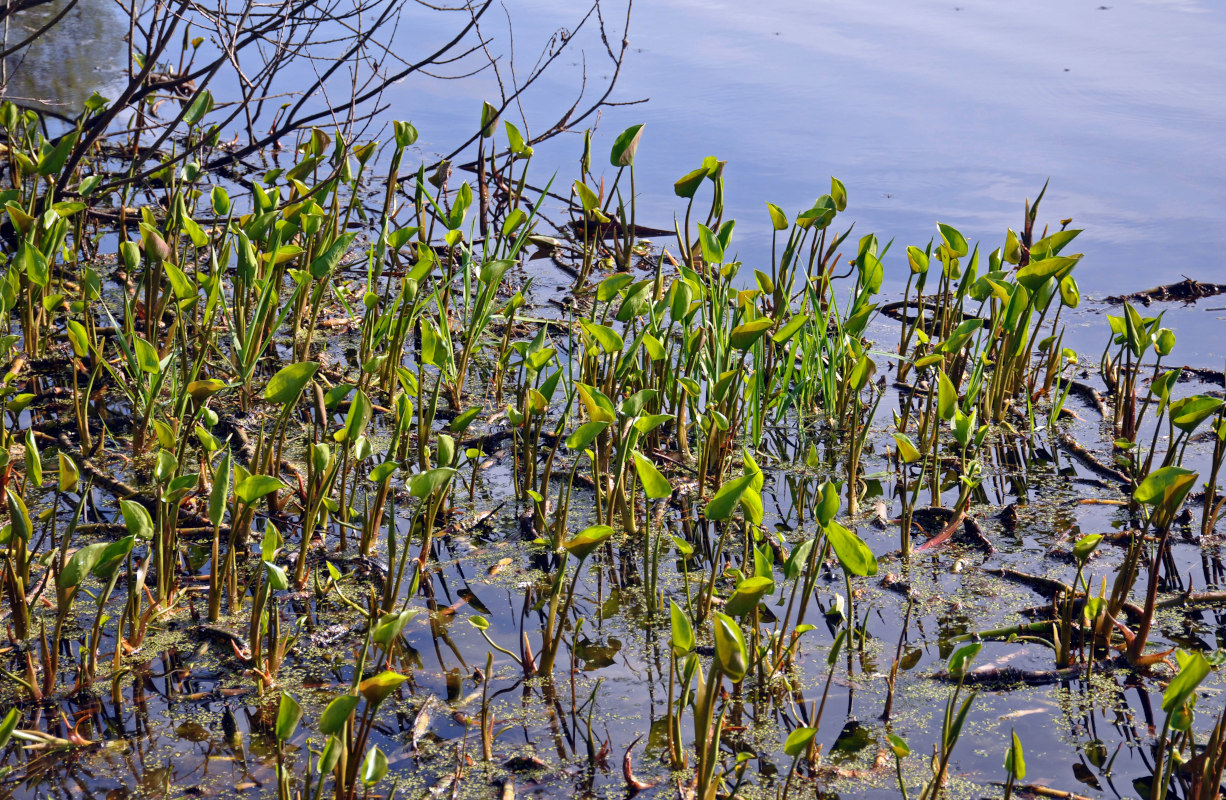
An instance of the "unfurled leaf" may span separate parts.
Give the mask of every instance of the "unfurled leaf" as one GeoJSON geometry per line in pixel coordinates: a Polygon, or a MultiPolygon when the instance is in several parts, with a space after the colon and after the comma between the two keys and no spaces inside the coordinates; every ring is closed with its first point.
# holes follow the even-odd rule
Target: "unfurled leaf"
{"type": "Polygon", "coordinates": [[[726,614],[716,612],[714,622],[715,656],[719,669],[735,683],[742,681],[748,670],[748,657],[745,639],[736,621],[726,614]]]}
{"type": "Polygon", "coordinates": [[[688,617],[682,608],[674,601],[670,601],[671,635],[671,645],[674,655],[678,657],[683,656],[692,651],[695,645],[695,638],[692,626],[688,617]]]}
{"type": "Polygon", "coordinates": [[[288,693],[282,692],[275,727],[275,737],[282,742],[286,742],[292,737],[302,716],[302,709],[299,703],[288,693]]]}
{"type": "Polygon", "coordinates": [[[813,727],[796,727],[788,736],[784,744],[784,750],[785,754],[793,758],[797,758],[803,753],[807,751],[817,732],[817,729],[813,727]]]}
{"type": "Polygon", "coordinates": [[[359,683],[358,692],[373,706],[377,706],[406,680],[406,676],[390,671],[385,671],[359,683]]]}
{"type": "Polygon", "coordinates": [[[318,724],[320,732],[326,735],[332,735],[341,731],[344,725],[348,721],[356,707],[360,697],[354,694],[345,694],[335,698],[325,707],[318,724]]]}
{"type": "Polygon", "coordinates": [[[611,537],[614,532],[610,526],[604,525],[596,525],[588,528],[568,540],[564,544],[565,549],[572,555],[582,561],[584,559],[611,537]]]}
{"type": "Polygon", "coordinates": [[[264,397],[268,401],[283,405],[295,402],[307,384],[312,378],[320,366],[318,362],[307,361],[288,365],[279,370],[269,381],[265,388],[264,397]]]}
{"type": "Polygon", "coordinates": [[[637,472],[648,499],[653,500],[666,498],[672,495],[672,486],[668,481],[650,461],[636,450],[632,452],[637,472]]]}
{"type": "Polygon", "coordinates": [[[137,539],[149,541],[153,539],[155,530],[153,521],[147,509],[137,502],[125,499],[120,501],[120,509],[128,532],[137,539]]]}
{"type": "Polygon", "coordinates": [[[878,568],[876,558],[867,544],[854,533],[833,520],[826,526],[826,535],[843,569],[852,574],[862,577],[876,575],[878,568]]]}
{"type": "Polygon", "coordinates": [[[263,475],[251,475],[237,482],[235,489],[235,494],[239,501],[247,505],[251,505],[261,498],[271,493],[288,488],[286,484],[280,480],[271,476],[263,475]]]}
{"type": "Polygon", "coordinates": [[[610,164],[615,167],[624,167],[633,165],[638,145],[641,139],[644,124],[637,124],[628,128],[619,135],[613,144],[610,155],[610,164]]]}

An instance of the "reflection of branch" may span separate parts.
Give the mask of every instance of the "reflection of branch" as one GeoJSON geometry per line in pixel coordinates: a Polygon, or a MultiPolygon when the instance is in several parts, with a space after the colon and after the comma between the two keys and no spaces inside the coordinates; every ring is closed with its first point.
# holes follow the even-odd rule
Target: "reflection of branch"
{"type": "Polygon", "coordinates": [[[8,17],[37,7],[55,2],[55,0],[9,0],[0,11],[0,20],[6,20],[8,17]]]}
{"type": "MultiPolygon", "coordinates": [[[[62,20],[77,4],[79,0],[69,0],[61,11],[24,40],[0,52],[0,59],[6,58],[30,44],[47,32],[62,20]]],[[[0,15],[0,19],[6,18],[11,12],[7,8],[0,15]]],[[[32,3],[26,8],[46,2],[51,2],[51,0],[38,0],[38,2],[32,3]]]]}

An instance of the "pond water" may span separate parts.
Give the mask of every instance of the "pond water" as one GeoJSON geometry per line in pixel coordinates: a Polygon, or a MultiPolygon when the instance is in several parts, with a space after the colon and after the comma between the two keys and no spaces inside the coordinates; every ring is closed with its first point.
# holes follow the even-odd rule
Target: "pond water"
{"type": "MultiPolygon", "coordinates": [[[[936,235],[935,221],[949,222],[989,250],[1001,245],[1006,227],[1018,228],[1024,202],[1051,180],[1044,202],[1050,220],[1072,217],[1084,258],[1077,272],[1083,293],[1092,300],[1184,279],[1226,283],[1226,57],[1226,6],[1207,0],[1040,0],[1022,3],[993,0],[837,0],[743,3],[736,0],[655,0],[634,5],[629,26],[631,49],[613,99],[648,103],[607,110],[599,124],[604,143],[629,124],[646,123],[638,164],[641,214],[648,225],[669,229],[678,203],[671,184],[710,155],[726,161],[728,218],[737,219],[736,249],[750,267],[769,257],[770,227],[764,204],[771,201],[793,214],[827,191],[832,174],[846,184],[857,231],[896,241],[886,272],[887,288],[902,292],[906,245],[923,245],[936,235]]],[[[426,144],[441,151],[472,128],[475,109],[496,90],[478,75],[463,86],[437,90],[420,81],[393,91],[393,109],[416,122],[426,144]]],[[[1188,360],[1219,367],[1226,356],[1222,303],[1211,300],[1191,309],[1169,308],[1167,322],[1184,336],[1188,360]]],[[[568,2],[517,2],[511,10],[521,59],[531,61],[537,53],[527,43],[575,13],[568,2]]],[[[571,101],[577,65],[525,100],[529,119],[554,119],[571,101]]],[[[541,148],[545,161],[568,180],[582,145],[575,134],[541,148]]],[[[504,56],[510,52],[503,36],[493,49],[504,56]]],[[[605,12],[611,28],[620,30],[620,18],[605,12]]]]}

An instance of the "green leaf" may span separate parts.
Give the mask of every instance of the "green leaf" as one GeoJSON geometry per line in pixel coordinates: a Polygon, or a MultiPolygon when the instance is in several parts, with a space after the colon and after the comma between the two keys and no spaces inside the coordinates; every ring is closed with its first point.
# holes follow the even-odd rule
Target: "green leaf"
{"type": "Polygon", "coordinates": [[[366,787],[372,787],[386,776],[388,768],[387,758],[377,746],[372,746],[364,758],[360,767],[359,778],[366,787]]]}
{"type": "Polygon", "coordinates": [[[84,358],[89,352],[89,336],[87,331],[83,325],[75,320],[68,320],[66,324],[66,333],[73,351],[78,358],[84,358]]]}
{"type": "Polygon", "coordinates": [[[830,195],[837,211],[842,212],[846,210],[847,202],[847,192],[843,182],[832,176],[831,181],[831,190],[830,195]]]}
{"type": "Polygon", "coordinates": [[[597,287],[596,295],[599,302],[610,302],[624,288],[633,282],[634,276],[626,272],[619,272],[611,275],[601,281],[597,287]]]}
{"type": "Polygon", "coordinates": [[[115,571],[131,551],[135,543],[135,536],[129,535],[108,544],[90,572],[96,577],[104,581],[109,580],[115,571]]]}
{"type": "Polygon", "coordinates": [[[1206,419],[1212,415],[1223,405],[1223,401],[1208,395],[1195,395],[1171,403],[1170,414],[1171,423],[1186,433],[1191,433],[1206,419]]]}
{"type": "Polygon", "coordinates": [[[772,340],[778,344],[784,344],[788,341],[808,322],[810,318],[808,314],[800,314],[793,317],[779,330],[772,335],[772,340]]]}
{"type": "Polygon", "coordinates": [[[970,338],[983,324],[983,320],[975,318],[962,321],[941,345],[939,349],[941,353],[953,355],[959,352],[970,338]]]}
{"type": "Polygon", "coordinates": [[[966,256],[970,250],[967,241],[959,231],[951,226],[938,222],[938,227],[943,240],[949,248],[956,256],[961,257],[966,256]]]}
{"type": "Polygon", "coordinates": [[[1150,341],[1146,335],[1146,325],[1140,315],[1130,303],[1125,302],[1125,312],[1124,319],[1126,340],[1135,357],[1140,358],[1148,347],[1150,341]]]}
{"type": "Polygon", "coordinates": [[[783,567],[785,578],[790,581],[799,578],[802,571],[807,565],[810,552],[815,543],[815,539],[809,539],[796,546],[789,555],[783,567]]]}
{"type": "Polygon", "coordinates": [[[965,645],[954,652],[950,657],[947,663],[947,670],[950,675],[957,677],[963,676],[970,664],[980,651],[983,643],[977,642],[965,645]]]}
{"type": "Polygon", "coordinates": [[[583,560],[612,536],[614,532],[612,527],[605,525],[595,525],[588,528],[563,543],[566,550],[581,561],[583,560]]]}
{"type": "Polygon", "coordinates": [[[607,326],[585,320],[580,320],[581,328],[599,344],[605,353],[618,353],[624,348],[624,340],[618,332],[607,326]]]}
{"type": "Polygon", "coordinates": [[[318,280],[330,275],[337,267],[347,252],[357,233],[347,233],[337,238],[328,249],[313,260],[310,265],[309,270],[312,277],[318,280]]]}
{"type": "Polygon", "coordinates": [[[263,534],[261,538],[260,548],[262,560],[266,562],[274,561],[277,554],[280,550],[283,543],[283,539],[275,525],[270,522],[265,525],[263,534]]]}
{"type": "Polygon", "coordinates": [[[1039,261],[1032,261],[1016,272],[1016,279],[1018,283],[1026,287],[1030,292],[1034,293],[1048,280],[1053,278],[1059,281],[1069,274],[1078,261],[1078,257],[1054,257],[1039,261]]]}
{"type": "MultiPolygon", "coordinates": [[[[170,450],[160,449],[157,453],[155,461],[154,476],[158,482],[163,484],[168,482],[173,478],[178,467],[178,462],[174,454],[170,450]]],[[[169,428],[166,428],[167,434],[169,434],[169,428]]]]}
{"type": "Polygon", "coordinates": [[[913,441],[908,435],[901,433],[894,433],[893,437],[898,447],[899,454],[905,464],[909,464],[914,463],[920,459],[921,455],[913,441]]]}
{"type": "Polygon", "coordinates": [[[532,150],[525,141],[522,134],[516,126],[510,121],[506,119],[504,126],[508,139],[508,145],[511,151],[518,155],[532,155],[532,150]]]}
{"type": "Polygon", "coordinates": [[[288,693],[282,692],[275,727],[275,737],[282,742],[288,741],[294,734],[302,715],[302,709],[299,703],[288,693]]]}
{"type": "Polygon", "coordinates": [[[448,430],[457,433],[462,433],[465,431],[481,410],[481,406],[475,406],[458,415],[449,423],[448,430]]]}
{"type": "Polygon", "coordinates": [[[719,489],[705,508],[705,515],[707,519],[714,521],[723,521],[729,519],[745,491],[753,483],[756,473],[725,482],[719,489]]]}
{"type": "Polygon", "coordinates": [[[767,205],[773,228],[776,231],[782,231],[788,229],[788,220],[784,211],[778,206],[768,201],[767,205]]]}
{"type": "Polygon", "coordinates": [[[729,336],[729,342],[732,347],[742,351],[750,349],[759,338],[774,324],[774,320],[768,317],[764,317],[742,324],[733,329],[729,336]]]}
{"type": "Polygon", "coordinates": [[[373,415],[373,407],[365,392],[359,389],[355,393],[343,427],[334,434],[334,439],[339,442],[352,442],[362,435],[373,415]]]}
{"type": "Polygon", "coordinates": [[[834,482],[827,480],[822,483],[820,489],[822,497],[815,510],[815,515],[820,525],[824,527],[831,524],[840,506],[840,500],[838,486],[834,482]]]}
{"type": "Polygon", "coordinates": [[[1074,277],[1070,274],[1062,278],[1059,283],[1059,288],[1062,303],[1069,308],[1075,309],[1079,306],[1081,298],[1078,285],[1074,277]]]}
{"type": "Polygon", "coordinates": [[[390,671],[385,671],[358,683],[358,691],[372,707],[379,704],[406,680],[406,676],[390,671]]]}
{"type": "Polygon", "coordinates": [[[210,397],[225,388],[227,384],[221,380],[215,379],[203,379],[189,382],[185,388],[187,392],[197,404],[203,403],[210,397]]]}
{"type": "Polygon", "coordinates": [[[569,435],[565,441],[565,446],[571,450],[582,450],[588,447],[610,423],[602,420],[595,420],[582,425],[569,435]]]}
{"type": "Polygon", "coordinates": [[[20,716],[17,708],[12,708],[6,715],[0,725],[0,748],[6,747],[19,721],[20,716]]]}
{"type": "Polygon", "coordinates": [[[1137,502],[1155,508],[1155,516],[1164,521],[1172,519],[1198,477],[1198,473],[1179,466],[1166,466],[1152,472],[1144,479],[1135,491],[1133,497],[1137,502]]]}
{"type": "Polygon", "coordinates": [[[27,469],[27,482],[34,487],[42,486],[43,481],[43,473],[41,457],[34,436],[33,429],[27,429],[24,438],[26,471],[27,469]]]}
{"type": "Polygon", "coordinates": [[[263,562],[270,587],[275,590],[280,591],[288,590],[289,586],[287,576],[285,570],[270,561],[263,562]]]}
{"type": "Polygon", "coordinates": [[[648,279],[635,284],[628,289],[614,318],[620,322],[628,322],[633,318],[641,315],[649,308],[651,301],[651,290],[654,285],[654,280],[648,279]]]}
{"type": "Polygon", "coordinates": [[[288,488],[286,484],[280,480],[271,476],[263,475],[251,475],[238,482],[235,487],[235,494],[239,501],[247,505],[251,505],[261,498],[271,493],[288,488]]]}
{"type": "Polygon", "coordinates": [[[580,180],[576,180],[573,185],[573,191],[579,198],[582,207],[584,211],[589,213],[600,208],[600,199],[593,190],[580,180]]]}
{"type": "Polygon", "coordinates": [[[744,510],[746,520],[752,524],[758,526],[762,525],[764,514],[764,505],[760,492],[753,485],[749,485],[745,490],[740,499],[741,506],[744,510]]]}
{"type": "Polygon", "coordinates": [[[865,542],[854,533],[832,519],[826,527],[826,535],[843,569],[854,575],[862,577],[876,575],[878,570],[876,558],[865,542]]]}
{"type": "Polygon", "coordinates": [[[134,352],[138,366],[143,371],[151,375],[158,375],[161,370],[160,360],[157,350],[146,340],[138,335],[134,335],[133,340],[134,352]]]}
{"type": "Polygon", "coordinates": [[[705,225],[699,224],[699,236],[703,260],[707,265],[722,264],[724,259],[724,248],[717,235],[705,225]]]}
{"type": "Polygon", "coordinates": [[[733,594],[726,603],[725,610],[730,616],[741,617],[748,615],[757,607],[762,598],[772,593],[775,587],[775,581],[770,576],[754,576],[743,580],[738,583],[733,594]]]}
{"type": "Polygon", "coordinates": [[[642,434],[646,434],[658,427],[665,422],[674,419],[673,414],[654,414],[637,417],[633,424],[636,430],[642,434]]]}
{"type": "Polygon", "coordinates": [[[264,397],[268,401],[286,406],[296,401],[307,384],[313,377],[320,366],[318,362],[306,361],[288,365],[279,370],[269,381],[265,388],[264,397]]]}
{"type": "Polygon", "coordinates": [[[499,108],[488,102],[483,103],[481,115],[481,123],[480,134],[482,138],[489,138],[494,135],[496,126],[499,118],[499,108]]]}
{"type": "Polygon", "coordinates": [[[911,751],[907,742],[900,737],[892,733],[887,732],[887,738],[890,744],[891,749],[895,756],[900,759],[910,755],[911,751]]]}
{"type": "Polygon", "coordinates": [[[610,155],[610,164],[615,167],[622,167],[631,166],[634,162],[635,154],[642,136],[643,124],[637,124],[628,128],[619,135],[613,144],[610,155]]]}
{"type": "MultiPolygon", "coordinates": [[[[827,663],[828,667],[832,668],[837,664],[840,652],[846,640],[849,627],[842,627],[837,634],[827,655],[827,663]]],[[[841,615],[845,600],[841,594],[836,594],[835,599],[837,602],[835,607],[841,615]]]]}
{"type": "Polygon", "coordinates": [[[813,727],[797,727],[788,736],[784,744],[784,750],[785,754],[791,757],[796,758],[808,750],[810,744],[815,737],[817,729],[813,727]]]}
{"type": "Polygon", "coordinates": [[[211,524],[219,527],[224,516],[225,509],[229,495],[232,467],[232,458],[230,452],[227,450],[214,472],[208,507],[208,517],[211,524]]]}
{"type": "Polygon", "coordinates": [[[183,122],[190,127],[196,125],[212,110],[214,103],[211,93],[205,88],[198,93],[182,118],[183,122]]]}
{"type": "Polygon", "coordinates": [[[1020,740],[1015,731],[1011,731],[1011,744],[1006,753],[1004,764],[1006,771],[1013,776],[1015,780],[1024,780],[1026,773],[1026,768],[1023,750],[1020,740]]]}
{"type": "Polygon", "coordinates": [[[715,658],[719,669],[735,683],[742,681],[748,670],[748,659],[746,642],[738,625],[730,616],[716,611],[714,622],[715,658]]]}
{"type": "Polygon", "coordinates": [[[410,483],[410,493],[415,497],[422,499],[429,497],[447,485],[456,470],[450,467],[442,467],[432,469],[414,476],[410,483]]]}
{"type": "Polygon", "coordinates": [[[346,694],[334,698],[325,708],[320,718],[318,725],[320,732],[325,735],[333,735],[340,732],[353,713],[360,698],[355,694],[346,694]]]}
{"type": "Polygon", "coordinates": [[[671,496],[673,491],[670,483],[649,460],[636,450],[632,452],[637,472],[644,489],[646,495],[649,500],[663,499],[671,496]]]}
{"type": "Polygon", "coordinates": [[[674,192],[676,196],[687,199],[693,198],[702,182],[707,176],[708,172],[705,167],[700,167],[685,174],[674,183],[674,192]]]}
{"type": "Polygon", "coordinates": [[[154,538],[155,530],[153,521],[147,509],[142,505],[134,501],[125,499],[120,501],[120,509],[128,532],[137,539],[149,541],[154,538]]]}
{"type": "Polygon", "coordinates": [[[386,651],[390,650],[393,643],[399,637],[407,623],[417,616],[418,611],[410,609],[399,613],[391,613],[382,615],[375,625],[371,635],[372,640],[378,644],[386,651]]]}
{"type": "Polygon", "coordinates": [[[1090,534],[1080,538],[1073,546],[1073,554],[1075,559],[1080,563],[1086,562],[1090,556],[1095,550],[1103,538],[1103,534],[1090,534]]]}
{"type": "Polygon", "coordinates": [[[944,370],[940,370],[938,377],[938,415],[947,422],[953,420],[958,404],[958,393],[944,370]]]}
{"type": "Polygon", "coordinates": [[[50,176],[58,173],[64,165],[78,139],[78,132],[74,130],[62,136],[55,146],[39,156],[37,167],[37,174],[41,176],[50,176]]]}
{"type": "Polygon", "coordinates": [[[1201,653],[1190,653],[1180,650],[1175,653],[1180,669],[1176,676],[1170,682],[1164,692],[1161,706],[1163,710],[1170,714],[1183,708],[1210,671],[1210,665],[1201,653]]]}
{"type": "Polygon", "coordinates": [[[394,461],[386,461],[372,469],[368,477],[371,482],[377,484],[381,483],[392,475],[399,466],[398,462],[394,461]]]}
{"type": "Polygon", "coordinates": [[[103,542],[88,544],[74,552],[56,578],[56,586],[61,589],[77,589],[84,578],[92,572],[111,543],[103,542]]]}
{"type": "Polygon", "coordinates": [[[675,656],[680,657],[692,651],[695,645],[695,636],[689,619],[682,608],[674,601],[670,601],[671,635],[670,643],[675,656]]]}
{"type": "Polygon", "coordinates": [[[1030,257],[1032,261],[1037,261],[1047,259],[1051,256],[1055,255],[1082,232],[1080,229],[1065,229],[1054,233],[1034,243],[1030,248],[1030,257]]]}

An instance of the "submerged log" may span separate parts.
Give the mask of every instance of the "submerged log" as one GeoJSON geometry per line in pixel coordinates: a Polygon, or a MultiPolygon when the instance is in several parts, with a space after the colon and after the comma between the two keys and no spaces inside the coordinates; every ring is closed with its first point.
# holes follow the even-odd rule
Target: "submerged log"
{"type": "Polygon", "coordinates": [[[1151,288],[1125,295],[1108,296],[1105,301],[1118,306],[1126,301],[1136,302],[1147,306],[1153,302],[1180,302],[1191,303],[1204,298],[1226,293],[1226,284],[1205,283],[1186,278],[1183,281],[1151,288]]]}

